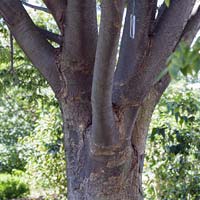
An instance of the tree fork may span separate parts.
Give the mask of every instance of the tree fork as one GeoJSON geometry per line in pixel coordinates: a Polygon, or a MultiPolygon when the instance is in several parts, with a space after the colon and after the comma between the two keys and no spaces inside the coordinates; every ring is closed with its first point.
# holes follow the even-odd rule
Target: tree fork
{"type": "Polygon", "coordinates": [[[62,110],[64,122],[65,144],[65,149],[67,157],[68,192],[68,198],[71,200],[107,200],[111,199],[120,200],[135,200],[142,199],[142,192],[140,182],[139,182],[141,174],[141,168],[137,152],[132,147],[130,141],[125,140],[119,145],[107,147],[101,146],[93,146],[91,138],[91,122],[85,119],[89,119],[88,114],[89,114],[87,108],[77,115],[76,112],[77,106],[81,106],[75,102],[71,103],[72,106],[68,107],[70,103],[62,102],[62,110]]]}

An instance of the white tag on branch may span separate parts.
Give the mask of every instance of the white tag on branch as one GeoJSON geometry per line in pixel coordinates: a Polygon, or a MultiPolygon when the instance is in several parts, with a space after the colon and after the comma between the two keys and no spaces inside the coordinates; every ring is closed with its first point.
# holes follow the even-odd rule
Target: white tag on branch
{"type": "Polygon", "coordinates": [[[135,25],[136,19],[135,15],[131,14],[130,17],[130,36],[133,40],[135,37],[135,25]]]}

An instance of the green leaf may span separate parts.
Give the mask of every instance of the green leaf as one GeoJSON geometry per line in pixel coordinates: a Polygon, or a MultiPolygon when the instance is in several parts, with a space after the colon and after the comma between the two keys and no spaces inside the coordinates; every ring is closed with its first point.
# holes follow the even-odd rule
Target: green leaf
{"type": "Polygon", "coordinates": [[[0,83],[0,95],[2,93],[4,89],[4,86],[1,80],[0,83]]]}
{"type": "Polygon", "coordinates": [[[165,3],[168,8],[170,5],[170,0],[165,0],[165,3]]]}
{"type": "Polygon", "coordinates": [[[172,79],[177,79],[179,70],[180,70],[180,67],[176,65],[172,65],[168,67],[169,73],[172,79]]]}

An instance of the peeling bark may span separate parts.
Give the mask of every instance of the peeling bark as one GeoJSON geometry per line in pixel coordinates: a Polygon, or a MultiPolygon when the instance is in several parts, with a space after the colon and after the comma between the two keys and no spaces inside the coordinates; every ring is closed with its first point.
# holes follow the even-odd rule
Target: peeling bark
{"type": "Polygon", "coordinates": [[[63,101],[62,106],[62,110],[64,122],[65,144],[65,149],[67,157],[68,192],[68,199],[71,200],[119,200],[142,200],[141,191],[138,184],[139,182],[139,168],[140,166],[137,153],[132,147],[131,142],[125,141],[119,145],[108,147],[93,145],[91,138],[91,125],[87,117],[88,115],[88,108],[84,108],[82,104],[82,115],[79,108],[79,115],[76,114],[77,106],[81,106],[76,104],[70,105],[63,101]]]}

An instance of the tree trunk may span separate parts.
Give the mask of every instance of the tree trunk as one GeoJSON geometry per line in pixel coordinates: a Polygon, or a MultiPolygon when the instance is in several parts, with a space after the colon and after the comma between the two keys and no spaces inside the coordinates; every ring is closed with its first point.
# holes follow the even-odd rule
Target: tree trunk
{"type": "MultiPolygon", "coordinates": [[[[143,199],[142,192],[141,180],[143,164],[144,154],[139,155],[137,150],[128,139],[121,138],[122,142],[113,146],[103,147],[91,144],[91,128],[90,113],[88,112],[90,108],[81,109],[82,113],[76,111],[81,106],[73,102],[70,106],[67,102],[62,102],[62,112],[64,121],[65,147],[65,151],[67,159],[68,195],[69,200],[122,200],[138,200],[143,199]]],[[[144,152],[145,145],[139,149],[144,152]]],[[[124,126],[124,124],[119,124],[119,126],[124,126]]],[[[142,138],[146,141],[146,136],[142,138]]],[[[127,133],[123,132],[121,133],[125,135],[127,133]]],[[[149,128],[145,128],[146,131],[149,128]]],[[[145,141],[143,141],[144,145],[145,141]]]]}
{"type": "Polygon", "coordinates": [[[106,146],[95,145],[92,140],[92,124],[91,105],[88,97],[72,98],[68,97],[68,98],[60,102],[63,117],[64,127],[64,141],[67,164],[68,192],[68,200],[139,200],[143,199],[142,184],[142,173],[144,160],[146,140],[149,126],[155,106],[159,100],[161,95],[169,83],[169,77],[167,76],[149,92],[149,94],[142,104],[138,107],[129,107],[125,109],[119,108],[115,108],[117,126],[120,133],[120,141],[115,145],[104,147],[106,146]],[[132,118],[136,118],[135,122],[132,128],[130,126],[132,118]],[[137,116],[130,115],[135,112],[137,116]]]}
{"type": "Polygon", "coordinates": [[[65,130],[65,137],[68,142],[65,142],[65,144],[67,159],[68,193],[68,200],[80,200],[84,199],[93,200],[122,200],[138,200],[142,199],[141,180],[141,171],[142,167],[139,160],[138,155],[135,149],[133,149],[131,145],[126,144],[127,146],[125,149],[121,150],[122,148],[113,147],[109,149],[104,149],[98,156],[99,148],[97,147],[90,147],[90,139],[87,136],[91,135],[89,130],[77,131],[72,129],[70,130],[65,130]],[[87,134],[86,137],[82,136],[87,134]]]}

